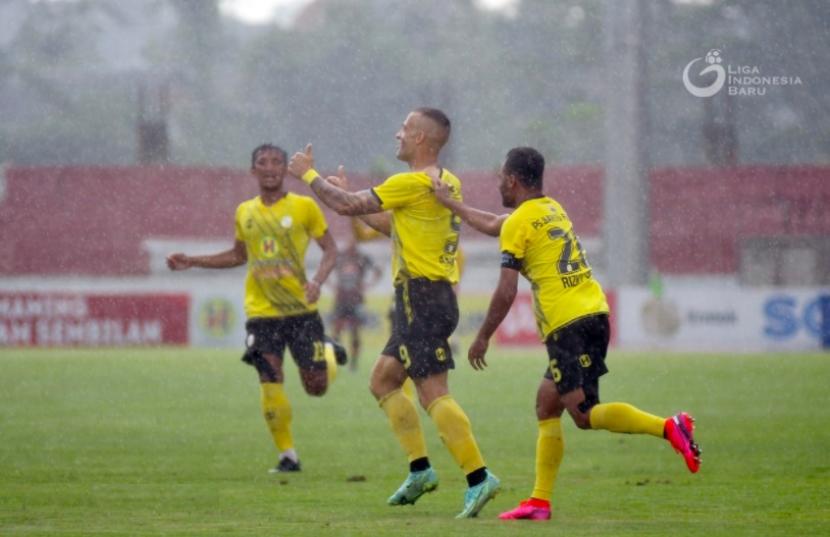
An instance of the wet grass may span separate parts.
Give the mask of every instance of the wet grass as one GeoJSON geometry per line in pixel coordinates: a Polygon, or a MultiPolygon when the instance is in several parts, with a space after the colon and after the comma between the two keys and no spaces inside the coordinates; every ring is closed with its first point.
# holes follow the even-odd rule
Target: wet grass
{"type": "Polygon", "coordinates": [[[238,362],[238,352],[171,349],[127,351],[107,350],[0,351],[0,535],[155,535],[220,536],[416,535],[420,536],[557,535],[777,535],[822,534],[830,524],[830,417],[826,385],[830,372],[829,355],[693,355],[613,354],[602,392],[604,401],[623,400],[663,416],[685,409],[697,416],[704,461],[700,474],[693,476],[665,443],[654,438],[579,431],[569,421],[565,426],[566,454],[556,489],[554,519],[548,523],[502,523],[494,516],[529,494],[533,479],[535,424],[532,412],[535,388],[545,365],[539,347],[524,351],[493,351],[488,372],[475,373],[463,362],[452,376],[452,390],[469,415],[490,468],[503,480],[503,491],[477,520],[455,521],[464,489],[463,477],[441,445],[430,421],[424,423],[433,462],[442,479],[440,489],[413,507],[389,508],[384,501],[405,475],[405,463],[382,415],[367,392],[368,358],[359,373],[343,371],[328,396],[315,400],[301,393],[293,365],[288,368],[288,391],[294,406],[296,442],[305,470],[297,475],[268,475],[265,470],[277,462],[260,413],[254,373],[238,362]]]}

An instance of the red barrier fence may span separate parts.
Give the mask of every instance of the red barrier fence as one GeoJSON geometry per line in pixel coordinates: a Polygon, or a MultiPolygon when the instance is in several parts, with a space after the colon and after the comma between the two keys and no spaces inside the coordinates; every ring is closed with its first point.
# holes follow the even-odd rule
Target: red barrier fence
{"type": "MultiPolygon", "coordinates": [[[[144,239],[209,239],[233,241],[233,213],[238,203],[257,194],[255,180],[242,170],[167,167],[52,167],[6,168],[0,203],[0,275],[140,275],[149,273],[148,255],[141,249],[144,239]]],[[[651,264],[664,273],[733,273],[737,269],[740,240],[752,237],[830,235],[830,167],[806,166],[790,167],[750,166],[729,168],[664,168],[651,172],[651,264]]],[[[597,166],[551,168],[546,177],[546,190],[563,203],[582,237],[601,235],[602,203],[602,170],[597,166]]],[[[494,212],[503,212],[493,173],[461,173],[467,202],[494,212]]],[[[326,211],[335,236],[349,233],[346,219],[326,211]]],[[[307,186],[288,178],[289,189],[308,194],[307,186]]],[[[359,177],[351,179],[355,189],[368,186],[368,179],[359,177]]]]}

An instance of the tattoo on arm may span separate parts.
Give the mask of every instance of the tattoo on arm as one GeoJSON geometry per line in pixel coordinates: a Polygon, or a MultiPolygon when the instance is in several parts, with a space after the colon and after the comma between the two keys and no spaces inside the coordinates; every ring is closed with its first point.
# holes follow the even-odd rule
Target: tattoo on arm
{"type": "Polygon", "coordinates": [[[349,192],[339,188],[322,179],[318,178],[311,183],[312,189],[321,201],[341,215],[347,215],[354,216],[375,213],[382,211],[379,200],[374,196],[370,190],[364,190],[357,192],[349,192]]]}

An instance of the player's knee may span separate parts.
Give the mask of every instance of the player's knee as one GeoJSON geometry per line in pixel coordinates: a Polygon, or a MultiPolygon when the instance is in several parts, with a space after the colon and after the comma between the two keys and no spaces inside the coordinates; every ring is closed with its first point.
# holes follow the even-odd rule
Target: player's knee
{"type": "Polygon", "coordinates": [[[369,384],[369,390],[375,399],[379,400],[396,388],[389,382],[387,369],[383,367],[382,361],[375,362],[375,364],[370,375],[369,384]]]}
{"type": "Polygon", "coordinates": [[[548,419],[556,418],[560,418],[564,411],[564,407],[560,405],[554,405],[541,403],[537,401],[536,408],[536,415],[538,420],[540,421],[548,419]]]}
{"type": "Polygon", "coordinates": [[[385,390],[383,386],[377,381],[374,378],[370,379],[368,387],[370,392],[375,399],[379,400],[385,395],[387,390],[385,390]]]}
{"type": "Polygon", "coordinates": [[[588,416],[583,414],[579,414],[577,415],[572,415],[574,423],[576,424],[578,428],[583,430],[587,430],[591,429],[590,420],[588,416]]]}
{"type": "Polygon", "coordinates": [[[283,383],[283,379],[281,374],[277,374],[272,370],[258,370],[258,374],[260,383],[283,383]]]}
{"type": "Polygon", "coordinates": [[[587,400],[580,403],[574,408],[569,408],[569,413],[577,427],[580,429],[586,430],[591,429],[590,415],[591,409],[595,403],[587,400]]]}
{"type": "Polygon", "coordinates": [[[308,395],[318,397],[323,396],[326,392],[328,387],[326,382],[312,382],[304,385],[305,390],[308,395]]]}
{"type": "Polygon", "coordinates": [[[304,389],[308,395],[318,397],[325,394],[328,386],[328,382],[325,371],[313,371],[315,372],[307,373],[302,375],[302,382],[304,389]]]}

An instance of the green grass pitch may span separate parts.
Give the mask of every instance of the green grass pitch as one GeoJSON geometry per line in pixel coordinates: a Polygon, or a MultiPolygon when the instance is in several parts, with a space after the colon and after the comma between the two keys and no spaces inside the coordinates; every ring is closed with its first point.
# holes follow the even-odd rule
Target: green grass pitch
{"type": "Polygon", "coordinates": [[[462,357],[451,375],[451,390],[468,414],[488,465],[502,479],[502,493],[474,520],[456,520],[465,486],[463,476],[439,441],[433,423],[421,412],[432,460],[442,480],[439,489],[414,506],[388,507],[384,501],[406,475],[406,462],[381,412],[367,391],[369,353],[356,374],[343,369],[328,395],[318,400],[302,393],[293,363],[286,367],[287,384],[295,415],[294,435],[305,470],[297,475],[268,475],[277,458],[261,416],[255,373],[239,362],[239,352],[189,349],[111,350],[0,350],[0,536],[146,535],[219,536],[415,535],[419,536],[561,535],[573,536],[656,535],[830,535],[830,354],[738,355],[612,353],[602,387],[603,401],[625,401],[662,416],[686,409],[697,418],[697,437],[704,451],[701,473],[692,476],[668,444],[655,438],[579,430],[567,419],[564,428],[566,451],[554,497],[554,518],[546,523],[497,521],[496,515],[528,495],[533,481],[535,434],[534,393],[545,364],[541,346],[520,350],[492,349],[487,372],[474,372],[462,357]]]}

